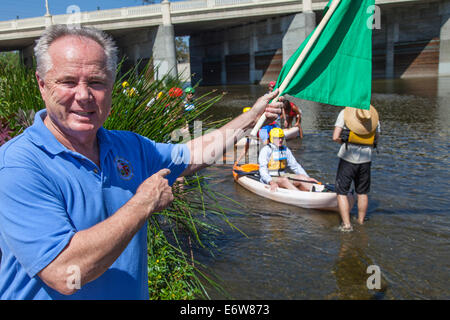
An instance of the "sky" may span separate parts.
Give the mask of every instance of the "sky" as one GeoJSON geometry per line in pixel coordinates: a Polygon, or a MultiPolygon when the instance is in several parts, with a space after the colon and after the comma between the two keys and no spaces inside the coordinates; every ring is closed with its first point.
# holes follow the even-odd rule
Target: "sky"
{"type": "MultiPolygon", "coordinates": [[[[96,11],[98,6],[101,9],[108,9],[142,5],[142,0],[48,0],[50,12],[52,15],[61,14],[65,14],[69,6],[76,5],[83,11],[96,11]]],[[[0,21],[16,19],[18,15],[20,19],[42,16],[46,13],[45,4],[45,0],[0,0],[0,21]]],[[[172,2],[177,1],[183,1],[181,0],[172,0],[172,2]]]]}

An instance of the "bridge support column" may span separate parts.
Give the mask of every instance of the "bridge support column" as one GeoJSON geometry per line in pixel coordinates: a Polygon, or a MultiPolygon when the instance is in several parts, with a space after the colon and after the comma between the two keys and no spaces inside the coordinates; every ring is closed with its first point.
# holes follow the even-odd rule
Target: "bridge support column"
{"type": "Polygon", "coordinates": [[[174,27],[171,22],[170,11],[170,2],[167,0],[161,2],[162,8],[163,24],[159,26],[157,30],[153,47],[153,57],[155,66],[159,66],[157,76],[160,80],[164,75],[168,74],[172,77],[176,77],[178,75],[176,55],[174,27]]]}
{"type": "Polygon", "coordinates": [[[283,66],[287,61],[298,48],[301,44],[308,36],[314,29],[316,25],[315,18],[315,14],[312,10],[294,15],[292,20],[286,32],[283,37],[282,44],[283,66]]]}
{"type": "Polygon", "coordinates": [[[386,63],[385,76],[387,79],[391,79],[395,77],[395,43],[398,42],[399,36],[399,25],[395,9],[394,11],[387,15],[386,28],[386,63]]]}
{"type": "Polygon", "coordinates": [[[440,42],[439,63],[439,76],[450,76],[450,1],[446,1],[440,4],[441,25],[440,36],[440,42]]]}
{"type": "Polygon", "coordinates": [[[33,67],[34,51],[34,45],[30,45],[20,50],[20,58],[23,65],[29,68],[31,68],[33,67]]]}
{"type": "Polygon", "coordinates": [[[229,44],[225,34],[223,44],[223,49],[221,55],[221,84],[226,86],[227,82],[226,63],[226,57],[229,53],[229,44]]]}
{"type": "Polygon", "coordinates": [[[255,54],[258,50],[258,40],[257,35],[256,24],[253,24],[249,41],[250,41],[249,46],[249,80],[251,84],[255,84],[262,76],[257,75],[257,72],[255,64],[255,54]]]}

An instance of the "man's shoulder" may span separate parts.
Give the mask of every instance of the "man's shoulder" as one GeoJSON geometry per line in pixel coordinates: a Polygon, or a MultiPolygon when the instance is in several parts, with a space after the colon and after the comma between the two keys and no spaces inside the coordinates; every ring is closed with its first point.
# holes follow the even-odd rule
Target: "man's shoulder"
{"type": "Polygon", "coordinates": [[[336,120],[335,125],[337,127],[345,128],[343,127],[345,127],[344,114],[344,109],[342,109],[339,113],[336,120]]]}
{"type": "Polygon", "coordinates": [[[36,145],[34,145],[28,137],[26,131],[18,136],[10,140],[0,147],[0,169],[7,167],[26,166],[26,165],[33,166],[34,162],[33,160],[36,158],[36,152],[38,148],[36,145]]]}
{"type": "Polygon", "coordinates": [[[271,152],[272,150],[271,146],[269,145],[271,144],[267,144],[265,145],[261,148],[260,153],[263,152],[271,152]]]}
{"type": "Polygon", "coordinates": [[[145,144],[155,144],[152,140],[134,132],[125,130],[104,130],[105,133],[110,141],[114,145],[119,145],[122,147],[129,147],[133,148],[138,145],[145,144]]]}

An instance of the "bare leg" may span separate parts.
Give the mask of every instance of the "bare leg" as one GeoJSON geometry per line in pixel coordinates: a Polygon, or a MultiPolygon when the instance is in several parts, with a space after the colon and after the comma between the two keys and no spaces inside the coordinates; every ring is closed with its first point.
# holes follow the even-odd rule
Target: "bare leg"
{"type": "Polygon", "coordinates": [[[299,131],[299,135],[300,139],[303,139],[303,132],[300,122],[298,125],[299,131]]]}
{"type": "Polygon", "coordinates": [[[350,219],[350,211],[349,202],[347,196],[348,195],[337,195],[338,204],[340,213],[344,227],[349,227],[351,226],[350,219]]]}
{"type": "Polygon", "coordinates": [[[293,190],[298,190],[296,186],[290,182],[287,178],[279,177],[275,178],[272,179],[282,188],[293,190]]]}
{"type": "Polygon", "coordinates": [[[363,224],[364,223],[364,219],[366,215],[368,207],[368,195],[366,194],[359,194],[357,195],[358,207],[358,222],[359,224],[363,224]]]}

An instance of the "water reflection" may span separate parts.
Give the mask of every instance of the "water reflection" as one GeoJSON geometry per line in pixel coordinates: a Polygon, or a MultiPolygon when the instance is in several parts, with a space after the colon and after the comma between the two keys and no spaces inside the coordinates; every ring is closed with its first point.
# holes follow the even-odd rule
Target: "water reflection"
{"type": "Polygon", "coordinates": [[[336,259],[334,267],[332,272],[336,279],[337,291],[326,298],[335,299],[383,299],[387,288],[385,280],[381,277],[379,289],[368,289],[367,282],[372,273],[367,271],[369,266],[377,266],[366,252],[370,252],[368,236],[364,227],[359,226],[355,226],[355,232],[348,234],[342,234],[341,237],[340,249],[336,259]]]}

